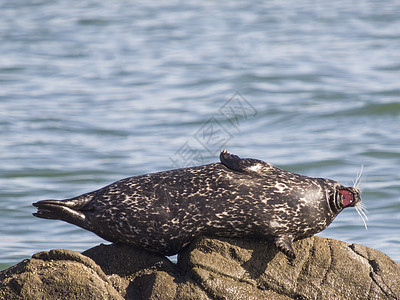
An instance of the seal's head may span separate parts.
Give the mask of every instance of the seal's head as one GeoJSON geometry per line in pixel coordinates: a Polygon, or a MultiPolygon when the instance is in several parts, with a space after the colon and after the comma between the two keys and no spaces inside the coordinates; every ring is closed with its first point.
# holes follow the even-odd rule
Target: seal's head
{"type": "Polygon", "coordinates": [[[361,201],[360,190],[355,186],[351,187],[347,187],[340,185],[336,187],[336,191],[335,195],[331,196],[330,203],[331,208],[334,212],[338,213],[345,208],[350,207],[354,207],[360,216],[363,221],[365,227],[367,230],[366,220],[368,220],[366,213],[366,210],[363,205],[361,201]]]}
{"type": "Polygon", "coordinates": [[[355,187],[346,187],[336,182],[335,187],[331,190],[331,194],[329,196],[329,202],[330,208],[336,215],[340,213],[344,208],[351,207],[356,207],[361,203],[360,190],[355,187]]]}

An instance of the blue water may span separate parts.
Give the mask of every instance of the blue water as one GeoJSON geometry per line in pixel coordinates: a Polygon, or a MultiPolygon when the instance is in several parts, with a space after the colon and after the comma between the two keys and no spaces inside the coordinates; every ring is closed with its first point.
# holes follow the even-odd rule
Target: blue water
{"type": "Polygon", "coordinates": [[[400,23],[400,1],[304,1],[300,3],[281,1],[157,1],[0,1],[0,229],[0,268],[5,268],[39,251],[60,248],[82,251],[105,241],[93,234],[63,222],[38,219],[31,215],[35,210],[30,203],[43,199],[63,199],[93,190],[128,176],[217,161],[219,150],[224,148],[243,157],[259,158],[285,169],[311,176],[331,178],[350,186],[363,164],[366,177],[362,197],[368,212],[368,231],[354,209],[347,209],[320,235],[376,248],[400,263],[400,23]]]}

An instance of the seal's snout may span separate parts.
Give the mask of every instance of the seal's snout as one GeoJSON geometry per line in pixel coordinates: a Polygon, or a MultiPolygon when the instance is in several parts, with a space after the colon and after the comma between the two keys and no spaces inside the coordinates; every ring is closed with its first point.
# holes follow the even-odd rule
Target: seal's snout
{"type": "Polygon", "coordinates": [[[347,188],[343,188],[339,189],[340,200],[343,207],[354,207],[358,204],[359,204],[361,200],[360,196],[360,192],[357,188],[351,187],[347,188]]]}

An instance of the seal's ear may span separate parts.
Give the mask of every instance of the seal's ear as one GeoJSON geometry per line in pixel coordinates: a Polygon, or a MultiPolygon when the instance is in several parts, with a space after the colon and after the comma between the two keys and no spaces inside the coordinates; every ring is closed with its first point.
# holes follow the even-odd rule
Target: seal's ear
{"type": "Polygon", "coordinates": [[[260,160],[254,159],[250,159],[248,158],[242,159],[238,156],[230,153],[226,150],[222,150],[220,154],[220,159],[221,163],[230,169],[234,171],[243,172],[253,172],[262,174],[262,168],[269,165],[264,162],[260,160]]]}

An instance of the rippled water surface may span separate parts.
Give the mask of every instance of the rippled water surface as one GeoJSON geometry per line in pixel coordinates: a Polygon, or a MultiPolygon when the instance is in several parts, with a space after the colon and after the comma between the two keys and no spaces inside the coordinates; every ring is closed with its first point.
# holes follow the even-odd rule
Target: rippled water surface
{"type": "Polygon", "coordinates": [[[300,3],[281,1],[156,1],[0,1],[0,248],[0,268],[5,268],[41,250],[64,248],[81,251],[105,241],[91,233],[65,223],[34,218],[31,203],[43,199],[63,199],[93,190],[124,177],[174,168],[218,161],[218,150],[225,148],[241,156],[259,158],[288,170],[317,177],[328,177],[350,186],[363,164],[366,177],[362,196],[368,211],[368,231],[354,209],[347,209],[320,235],[377,248],[400,263],[400,18],[400,3],[396,1],[304,1],[300,3]]]}

